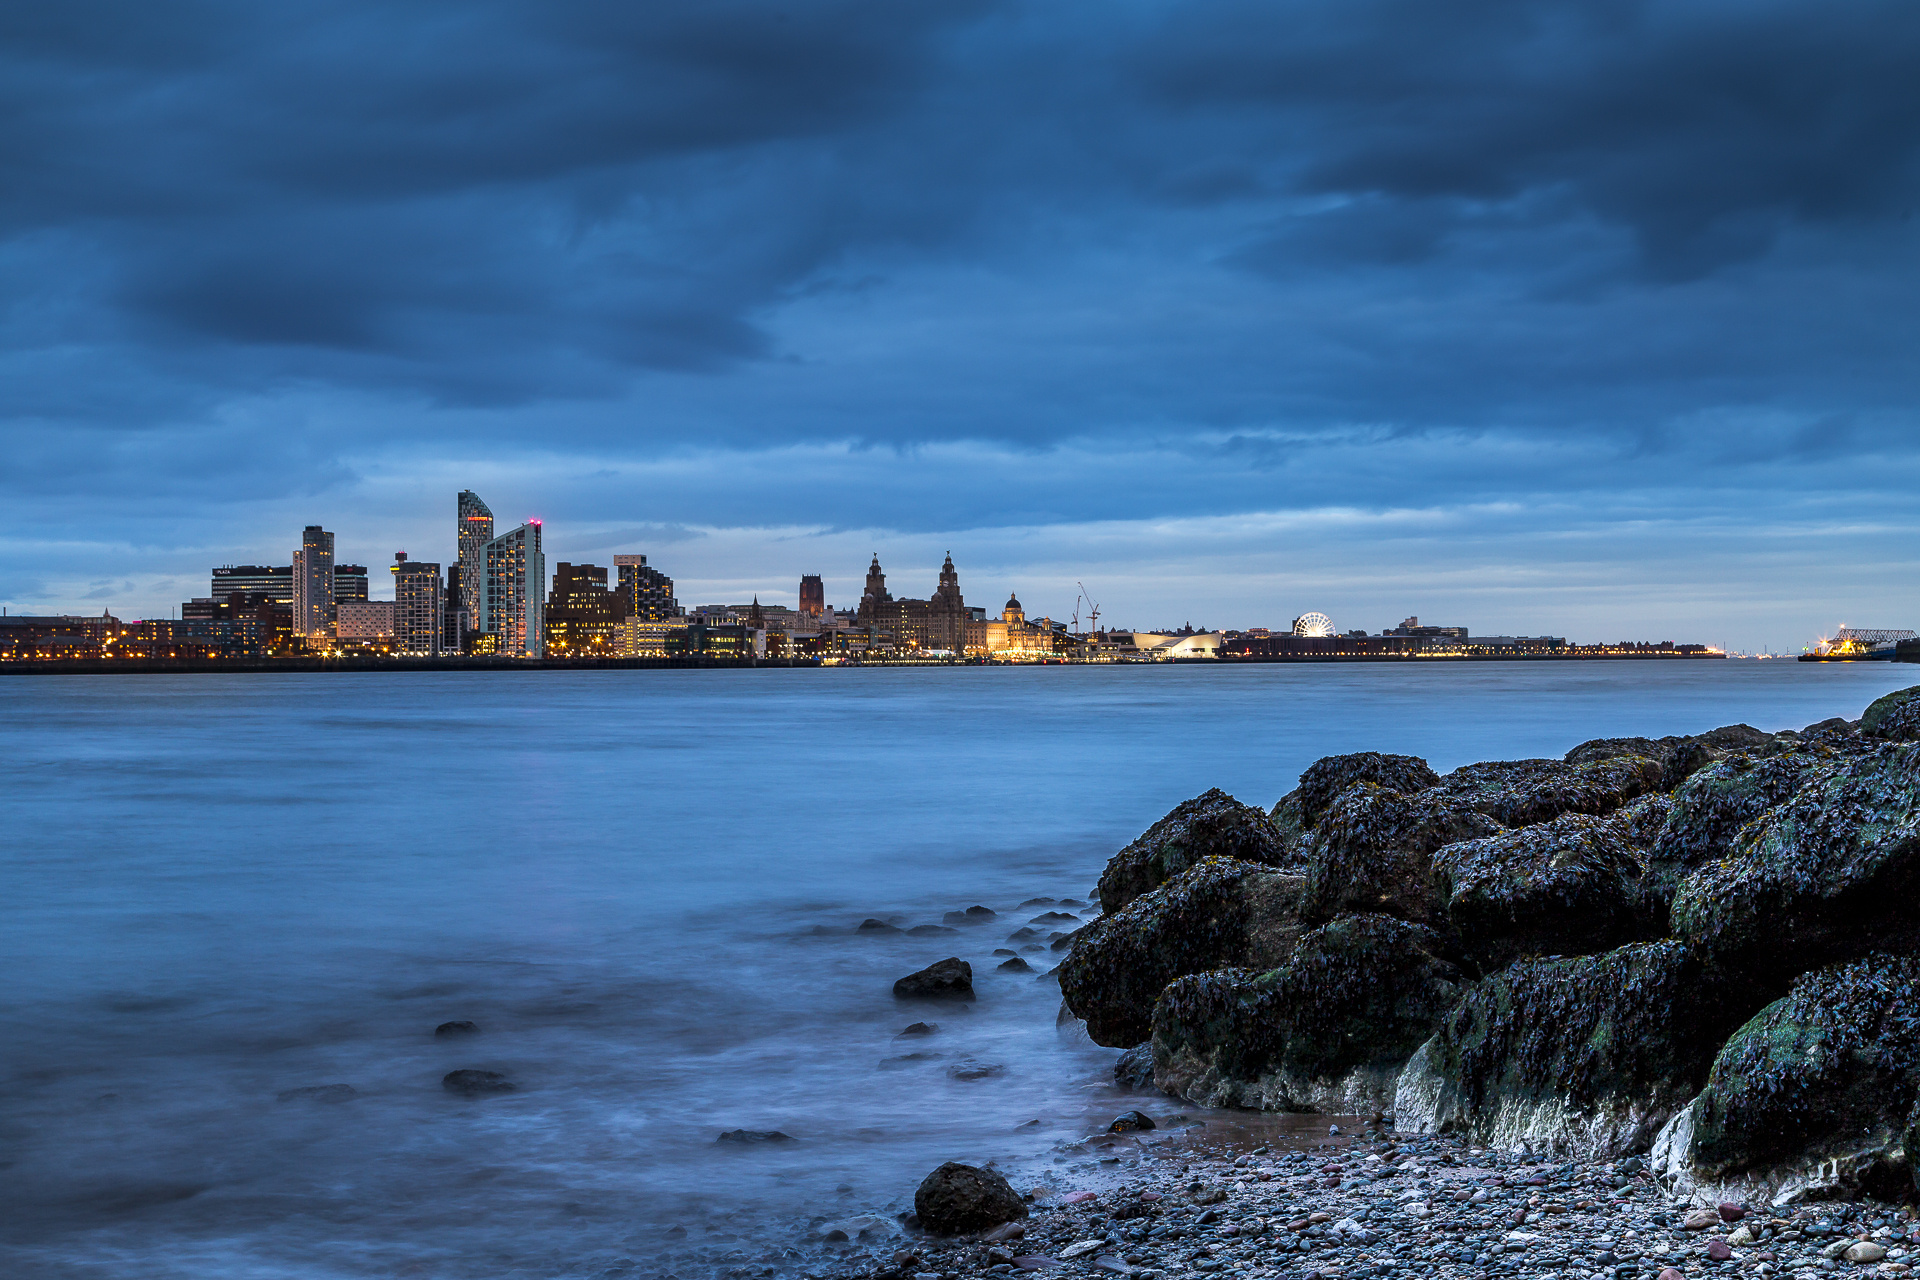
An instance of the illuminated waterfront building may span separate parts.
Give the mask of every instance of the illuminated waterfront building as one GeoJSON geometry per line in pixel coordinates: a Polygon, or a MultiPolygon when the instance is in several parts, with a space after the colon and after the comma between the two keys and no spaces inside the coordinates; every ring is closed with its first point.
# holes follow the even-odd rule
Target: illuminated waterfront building
{"type": "Polygon", "coordinates": [[[468,630],[482,632],[491,630],[483,613],[487,572],[486,546],[494,537],[493,515],[488,507],[473,491],[463,490],[458,494],[456,540],[459,606],[466,611],[465,625],[468,630]]]}
{"type": "Polygon", "coordinates": [[[345,600],[336,602],[336,635],[338,639],[364,642],[391,641],[395,631],[395,605],[393,601],[345,600]]]}
{"type": "Polygon", "coordinates": [[[556,566],[545,608],[544,634],[547,656],[614,656],[625,646],[624,623],[627,616],[620,593],[607,589],[608,571],[599,566],[561,562],[556,566]]]}
{"type": "Polygon", "coordinates": [[[294,631],[301,636],[327,636],[333,632],[335,615],[334,535],[315,525],[305,527],[300,548],[295,554],[292,569],[294,631]]]}
{"type": "Polygon", "coordinates": [[[612,557],[618,576],[617,592],[624,617],[637,617],[647,621],[658,622],[679,616],[682,610],[675,597],[673,580],[657,569],[649,567],[645,554],[619,554],[612,557]]]}
{"type": "Polygon", "coordinates": [[[514,657],[539,657],[544,655],[545,562],[541,546],[542,523],[531,521],[488,541],[484,546],[485,575],[480,614],[485,624],[482,630],[494,636],[493,651],[514,657]]]}
{"type": "Polygon", "coordinates": [[[826,613],[823,581],[821,575],[803,575],[800,581],[798,601],[798,611],[803,618],[818,619],[826,613]]]}
{"type": "Polygon", "coordinates": [[[266,596],[276,604],[291,606],[294,594],[292,566],[227,565],[212,568],[210,597],[216,600],[237,592],[266,596]]]}
{"type": "Polygon", "coordinates": [[[405,551],[396,552],[391,570],[394,580],[392,635],[394,651],[408,656],[437,657],[441,651],[441,637],[444,626],[444,596],[439,563],[410,561],[405,551]]]}

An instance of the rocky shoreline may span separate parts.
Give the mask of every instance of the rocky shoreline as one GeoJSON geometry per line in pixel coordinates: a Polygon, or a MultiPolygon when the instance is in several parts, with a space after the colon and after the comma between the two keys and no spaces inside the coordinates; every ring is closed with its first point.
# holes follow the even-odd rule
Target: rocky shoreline
{"type": "Polygon", "coordinates": [[[1369,753],[1323,758],[1269,811],[1214,791],[1181,805],[1113,858],[1099,882],[1102,915],[1064,941],[1063,1016],[1081,1019],[1094,1042],[1123,1049],[1119,1077],[1201,1106],[1375,1118],[1310,1146],[1221,1149],[1202,1127],[1169,1133],[1148,1113],[1120,1117],[1102,1142],[1138,1147],[1104,1185],[1011,1187],[990,1170],[937,1170],[917,1197],[931,1219],[844,1240],[829,1273],[918,1280],[1062,1269],[1154,1278],[1195,1273],[1330,1280],[1398,1274],[1478,1280],[1678,1280],[1697,1275],[1908,1271],[1920,1150],[1920,686],[1880,698],[1862,716],[1771,735],[1741,724],[1688,736],[1595,740],[1556,760],[1490,761],[1439,775],[1417,758],[1369,753]],[[971,1178],[957,1211],[941,1180],[971,1178]]]}

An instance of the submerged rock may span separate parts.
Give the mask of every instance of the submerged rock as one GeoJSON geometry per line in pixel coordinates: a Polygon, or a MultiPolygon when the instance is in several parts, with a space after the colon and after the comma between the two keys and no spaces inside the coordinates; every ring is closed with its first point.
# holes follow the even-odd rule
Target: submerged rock
{"type": "Polygon", "coordinates": [[[930,1173],[914,1193],[914,1211],[922,1228],[937,1235],[950,1235],[979,1231],[1028,1217],[1026,1205],[1004,1178],[995,1171],[949,1161],[930,1173]]]}
{"type": "Polygon", "coordinates": [[[1111,859],[1100,880],[1098,893],[1102,909],[1111,913],[1205,859],[1217,857],[1277,866],[1293,861],[1293,847],[1267,812],[1241,803],[1217,787],[1179,805],[1111,859]]]}
{"type": "Polygon", "coordinates": [[[1656,1172],[1680,1194],[1738,1201],[1781,1202],[1863,1192],[1901,1200],[1913,1193],[1914,1106],[1920,1097],[1920,957],[1877,955],[1800,976],[1787,996],[1769,1005],[1730,1038],[1717,1056],[1704,1091],[1665,1129],[1656,1145],[1656,1172]]]}
{"type": "Polygon", "coordinates": [[[975,998],[972,986],[972,972],[970,964],[956,957],[949,957],[896,981],[892,990],[896,997],[971,1001],[975,998]]]}
{"type": "Polygon", "coordinates": [[[1920,743],[1885,744],[1814,770],[1788,800],[1771,808],[1741,831],[1728,855],[1690,871],[1675,894],[1671,916],[1673,933],[1725,970],[1763,974],[1782,984],[1795,974],[1878,950],[1909,951],[1920,945],[1920,914],[1912,907],[1920,886],[1920,743]]]}
{"type": "Polygon", "coordinates": [[[1523,1147],[1582,1158],[1612,1158],[1645,1148],[1662,1126],[1696,1094],[1722,1041],[1770,997],[1756,983],[1715,973],[1682,943],[1668,940],[1628,945],[1597,956],[1524,960],[1470,987],[1436,1034],[1411,1060],[1397,1085],[1398,1125],[1413,1132],[1463,1130],[1476,1140],[1503,1148],[1523,1147]]]}
{"type": "Polygon", "coordinates": [[[1431,1035],[1459,996],[1464,978],[1439,933],[1384,915],[1346,917],[1304,935],[1286,965],[1265,974],[1242,968],[1192,975],[1169,985],[1155,1009],[1153,1027],[1155,1083],[1200,1104],[1346,1113],[1391,1109],[1397,1077],[1411,1054],[1431,1035]]]}
{"type": "Polygon", "coordinates": [[[867,918],[856,928],[855,933],[876,934],[898,934],[903,932],[900,928],[885,921],[875,918],[867,918]]]}
{"type": "Polygon", "coordinates": [[[459,1069],[449,1072],[442,1078],[442,1086],[446,1091],[463,1096],[474,1096],[515,1091],[516,1086],[504,1073],[479,1069],[459,1069]]]}
{"type": "Polygon", "coordinates": [[[1545,823],[1446,846],[1432,855],[1433,874],[1445,902],[1445,917],[1472,956],[1486,969],[1498,968],[1524,954],[1574,955],[1608,950],[1644,934],[1636,908],[1645,854],[1631,842],[1629,825],[1620,820],[1570,812],[1545,823]]]}
{"type": "Polygon", "coordinates": [[[1167,984],[1180,976],[1231,965],[1274,966],[1285,960],[1299,934],[1295,906],[1302,887],[1301,877],[1251,863],[1211,858],[1079,931],[1059,973],[1066,1006],[1087,1024],[1088,1035],[1097,1043],[1119,1048],[1136,1045],[1150,1036],[1154,1004],[1167,984]]]}
{"type": "Polygon", "coordinates": [[[467,1020],[457,1020],[440,1023],[435,1029],[434,1034],[437,1039],[458,1038],[478,1034],[479,1028],[474,1022],[467,1020]]]}
{"type": "Polygon", "coordinates": [[[723,1131],[716,1140],[717,1143],[726,1143],[748,1145],[785,1143],[795,1141],[792,1137],[780,1131],[770,1131],[750,1130],[742,1128],[730,1131],[723,1131]]]}

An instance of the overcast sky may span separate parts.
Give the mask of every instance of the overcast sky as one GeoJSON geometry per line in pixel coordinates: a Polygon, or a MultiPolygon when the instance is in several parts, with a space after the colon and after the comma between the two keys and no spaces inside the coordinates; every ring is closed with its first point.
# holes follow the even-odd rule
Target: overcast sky
{"type": "Polygon", "coordinates": [[[680,582],[682,601],[793,600],[801,572],[824,573],[831,602],[851,603],[874,550],[898,594],[926,595],[951,549],[969,602],[1067,615],[1080,581],[1119,625],[1281,626],[1309,608],[1372,630],[1410,615],[1476,630],[1797,646],[1837,625],[1920,626],[1920,271],[1920,9],[1907,0],[1845,4],[1282,0],[795,0],[62,2],[0,11],[0,599],[13,611],[163,616],[222,563],[287,562],[305,523],[336,530],[342,560],[451,559],[455,491],[476,488],[505,524],[540,515],[550,563],[641,550],[680,582]]]}

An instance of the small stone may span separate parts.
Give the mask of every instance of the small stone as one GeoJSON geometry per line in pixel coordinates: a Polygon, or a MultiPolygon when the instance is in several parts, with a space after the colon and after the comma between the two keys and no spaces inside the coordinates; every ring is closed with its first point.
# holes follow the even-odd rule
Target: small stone
{"type": "Polygon", "coordinates": [[[882,934],[897,934],[902,932],[899,928],[887,922],[874,918],[868,918],[856,928],[855,933],[882,934]]]}
{"type": "Polygon", "coordinates": [[[997,972],[1028,973],[1034,972],[1032,966],[1025,960],[1016,955],[996,966],[997,972]]]}
{"type": "Polygon", "coordinates": [[[1113,1133],[1136,1131],[1149,1131],[1157,1128],[1156,1123],[1144,1113],[1138,1110],[1130,1110],[1117,1117],[1108,1127],[1108,1132],[1113,1133]]]}
{"type": "Polygon", "coordinates": [[[779,1131],[764,1131],[748,1130],[743,1128],[721,1133],[715,1141],[742,1144],[782,1143],[795,1141],[792,1137],[779,1131]]]}
{"type": "Polygon", "coordinates": [[[1722,1220],[1730,1224],[1741,1221],[1746,1215],[1747,1211],[1743,1206],[1729,1202],[1723,1202],[1717,1205],[1717,1211],[1722,1220]]]}
{"type": "Polygon", "coordinates": [[[1752,1243],[1755,1238],[1750,1228],[1744,1225],[1737,1227],[1726,1236],[1728,1244],[1737,1247],[1743,1247],[1752,1243]]]}
{"type": "Polygon", "coordinates": [[[975,905],[965,910],[964,915],[975,922],[983,922],[997,917],[997,913],[983,905],[975,905]]]}
{"type": "Polygon", "coordinates": [[[1085,1239],[1069,1245],[1058,1252],[1057,1257],[1063,1261],[1072,1261],[1095,1254],[1106,1246],[1104,1239],[1085,1239]]]}
{"type": "Polygon", "coordinates": [[[1715,1261],[1726,1261],[1732,1258],[1733,1252],[1728,1242],[1724,1239],[1716,1238],[1707,1242],[1706,1251],[1709,1259],[1715,1261]]]}
{"type": "MultiPolygon", "coordinates": [[[[1026,1232],[1026,1226],[1023,1222],[1015,1221],[1001,1224],[982,1235],[981,1239],[986,1242],[999,1242],[1023,1237],[1026,1232]]],[[[1010,1256],[1006,1261],[1013,1261],[1010,1256]]]]}
{"type": "Polygon", "coordinates": [[[1887,1255],[1886,1247],[1871,1241],[1857,1241],[1848,1247],[1843,1255],[1847,1261],[1858,1263],[1871,1263],[1883,1261],[1887,1255]]]}
{"type": "Polygon", "coordinates": [[[1097,1199],[1097,1194],[1089,1190],[1070,1193],[1062,1198],[1062,1203],[1070,1205],[1086,1203],[1097,1199]]]}
{"type": "Polygon", "coordinates": [[[983,1230],[1027,1217],[1026,1205],[1002,1176],[995,1171],[949,1161],[930,1173],[915,1192],[914,1211],[923,1229],[943,1236],[983,1230]]]}
{"type": "Polygon", "coordinates": [[[929,1036],[937,1033],[940,1029],[939,1024],[926,1022],[916,1022],[905,1027],[898,1035],[905,1036],[929,1036]]]}
{"type": "Polygon", "coordinates": [[[974,999],[971,965],[956,957],[949,957],[896,981],[893,990],[896,997],[963,1000],[970,1001],[974,999]]]}
{"type": "Polygon", "coordinates": [[[1683,1227],[1686,1231],[1695,1232],[1709,1229],[1720,1225],[1721,1219],[1717,1211],[1709,1209],[1698,1209],[1689,1213],[1683,1221],[1683,1227]]]}
{"type": "Polygon", "coordinates": [[[1006,1070],[1002,1064],[987,1063],[972,1059],[965,1059],[960,1062],[948,1067],[946,1074],[951,1078],[962,1081],[973,1081],[1000,1075],[1006,1070]]]}
{"type": "Polygon", "coordinates": [[[434,1034],[437,1039],[455,1038],[477,1034],[480,1030],[474,1022],[467,1020],[456,1020],[440,1023],[435,1029],[434,1034]]]}
{"type": "Polygon", "coordinates": [[[1684,1274],[1679,1269],[1671,1267],[1667,1267],[1660,1272],[1657,1280],[1685,1280],[1684,1274]]]}
{"type": "Polygon", "coordinates": [[[516,1086],[502,1073],[476,1069],[459,1069],[447,1073],[442,1080],[443,1090],[463,1096],[473,1096],[514,1091],[516,1086]]]}

